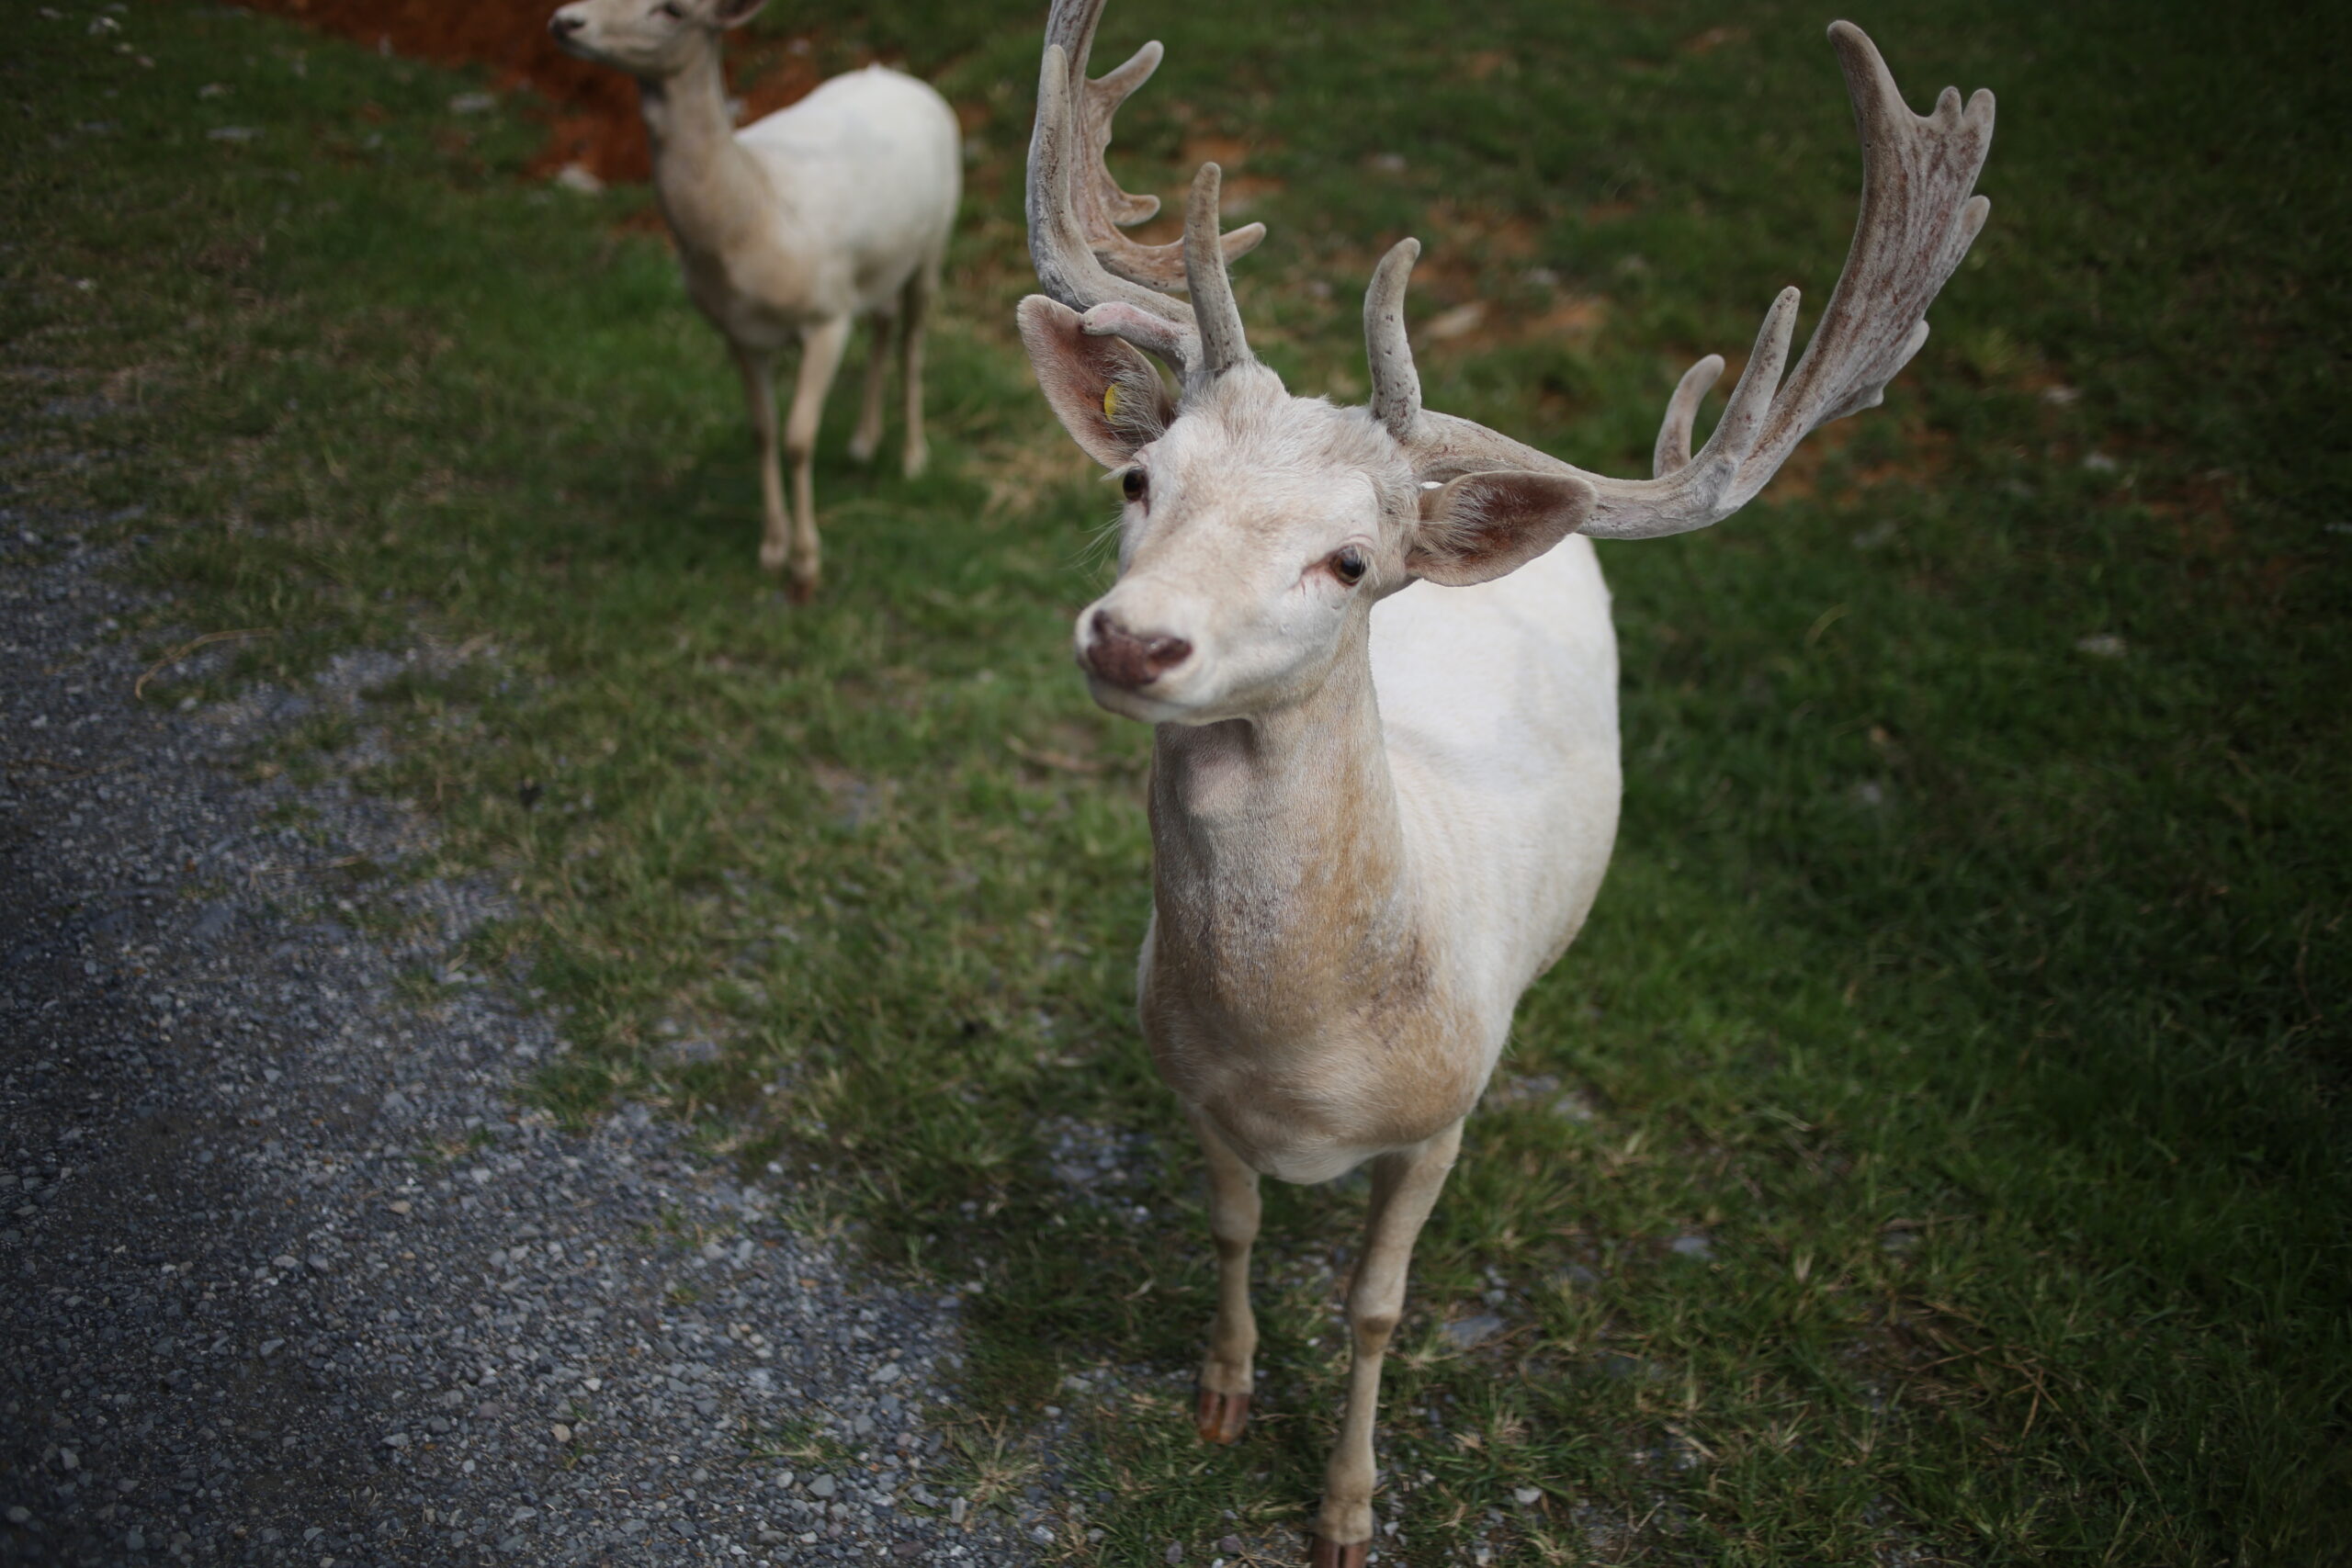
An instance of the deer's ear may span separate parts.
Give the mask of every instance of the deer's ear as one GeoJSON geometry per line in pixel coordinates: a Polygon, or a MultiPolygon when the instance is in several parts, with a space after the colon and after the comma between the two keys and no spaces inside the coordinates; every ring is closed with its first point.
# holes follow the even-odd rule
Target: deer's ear
{"type": "Polygon", "coordinates": [[[721,29],[731,28],[747,22],[766,6],[767,0],[710,0],[708,11],[712,24],[721,29]]]}
{"type": "Polygon", "coordinates": [[[1107,468],[1122,467],[1140,448],[1161,435],[1175,415],[1174,405],[1149,358],[1118,338],[1090,335],[1081,330],[1080,314],[1045,297],[1034,295],[1023,299],[1017,310],[1018,328],[1043,391],[1060,423],[1087,454],[1107,468]]]}
{"type": "Polygon", "coordinates": [[[1466,586],[1500,577],[1544,553],[1587,521],[1598,501],[1591,484],[1575,477],[1501,469],[1462,476],[1439,488],[1422,491],[1419,522],[1405,563],[1412,575],[1449,586],[1466,586]]]}

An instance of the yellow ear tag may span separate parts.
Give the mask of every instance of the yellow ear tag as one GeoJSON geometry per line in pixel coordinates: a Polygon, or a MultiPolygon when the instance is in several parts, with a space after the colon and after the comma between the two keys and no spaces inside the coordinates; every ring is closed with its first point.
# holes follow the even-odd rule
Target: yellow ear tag
{"type": "Polygon", "coordinates": [[[1118,391],[1117,385],[1114,384],[1106,387],[1102,401],[1102,409],[1106,419],[1114,420],[1117,417],[1118,391]]]}

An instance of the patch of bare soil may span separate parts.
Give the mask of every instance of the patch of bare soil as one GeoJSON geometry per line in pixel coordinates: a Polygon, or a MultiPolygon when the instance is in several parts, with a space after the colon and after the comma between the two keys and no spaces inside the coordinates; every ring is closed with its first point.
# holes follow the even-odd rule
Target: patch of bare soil
{"type": "MultiPolygon", "coordinates": [[[[1846,461],[1843,456],[1861,428],[1842,420],[1815,432],[1785,461],[1762,492],[1777,503],[1798,499],[1842,499],[1888,484],[1927,489],[1950,467],[1951,437],[1915,420],[1905,420],[1901,427],[1906,447],[1898,457],[1863,464],[1846,461]]],[[[1741,364],[1728,365],[1713,395],[1720,397],[1735,385],[1741,364]]]]}

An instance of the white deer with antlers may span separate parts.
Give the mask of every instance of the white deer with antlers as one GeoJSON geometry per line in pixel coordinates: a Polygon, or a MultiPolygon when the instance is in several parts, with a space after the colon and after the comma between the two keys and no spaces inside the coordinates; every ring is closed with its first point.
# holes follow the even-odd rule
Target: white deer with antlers
{"type": "Polygon", "coordinates": [[[1313,1533],[1317,1568],[1362,1564],[1372,1536],[1373,1431],[1383,1357],[1399,1317],[1409,1256],[1505,1042],[1517,999],[1572,941],[1595,899],[1611,849],[1620,795],[1615,643],[1591,537],[1649,538],[1712,525],[1753,497],[1810,430],[1872,405],[1928,336],[1924,313],[1984,222],[1989,203],[1971,191],[1990,146],[1993,98],[1946,90],[1930,117],[1913,116],[1869,39],[1844,21],[1829,28],[1858,119],[1865,163],[1860,218],[1844,271],[1804,355],[1783,382],[1799,294],[1779,295],[1711,439],[1691,453],[1693,417],[1724,363],[1708,355],[1674,389],[1645,481],[1590,474],[1476,424],[1423,408],[1402,313],[1416,242],[1400,242],[1378,265],[1363,310],[1374,394],[1366,410],[1295,398],[1250,352],[1225,265],[1262,237],[1259,226],[1219,235],[1216,164],[1194,179],[1182,244],[1146,247],[1117,232],[1157,209],[1116,186],[1102,162],[1115,109],[1157,67],[1157,43],[1096,83],[1084,76],[1102,0],[1057,0],[1048,25],[1026,193],[1033,262],[1046,293],[1022,301],[1019,327],[1053,411],[1080,446],[1123,479],[1117,583],[1079,616],[1076,654],[1099,704],[1157,727],[1149,791],[1155,906],[1140,960],[1140,1019],[1150,1051],[1205,1149],[1220,1282],[1195,1416],[1204,1439],[1237,1440],[1249,1413],[1255,1335],[1247,1280],[1262,1174],[1310,1184],[1372,1164],[1369,1231],[1347,1300],[1354,1352],[1346,1405],[1313,1533]],[[1146,354],[1176,372],[1172,398],[1146,354]]]}

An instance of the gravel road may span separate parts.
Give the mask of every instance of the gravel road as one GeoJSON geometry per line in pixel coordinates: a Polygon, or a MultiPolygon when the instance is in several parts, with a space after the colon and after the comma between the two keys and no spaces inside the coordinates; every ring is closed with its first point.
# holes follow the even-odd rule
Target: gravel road
{"type": "Polygon", "coordinates": [[[112,635],[133,601],[67,517],[0,508],[0,1562],[275,1564],[1025,1562],[1029,1521],[972,1507],[937,1479],[942,1436],[923,1417],[958,1356],[956,1302],[861,1284],[834,1250],[784,1225],[771,1196],[691,1159],[669,1129],[635,1109],[574,1136],[516,1100],[516,1080],[561,1043],[504,985],[458,969],[461,935],[498,906],[487,888],[383,875],[355,891],[354,867],[395,870],[432,841],[424,818],[347,784],[242,783],[232,765],[273,729],[392,673],[394,656],[352,656],[315,689],[183,708],[167,671],[136,704],[137,652],[112,635]],[[358,898],[406,920],[356,918],[358,898]]]}

